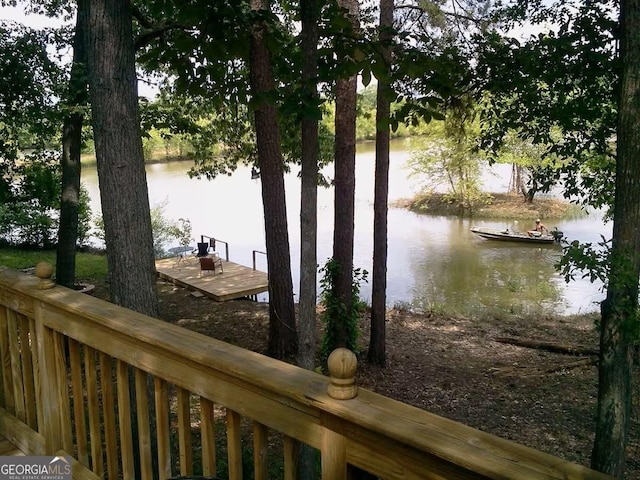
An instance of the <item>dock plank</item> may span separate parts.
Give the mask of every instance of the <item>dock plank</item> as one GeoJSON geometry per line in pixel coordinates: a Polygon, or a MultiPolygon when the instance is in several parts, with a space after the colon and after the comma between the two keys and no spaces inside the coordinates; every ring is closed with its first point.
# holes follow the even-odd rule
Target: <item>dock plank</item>
{"type": "Polygon", "coordinates": [[[156,270],[159,277],[175,284],[203,294],[220,302],[254,295],[268,291],[268,278],[267,273],[262,271],[223,259],[223,273],[216,271],[216,273],[208,272],[201,273],[199,264],[196,258],[188,258],[178,261],[174,258],[156,260],[156,270]]]}

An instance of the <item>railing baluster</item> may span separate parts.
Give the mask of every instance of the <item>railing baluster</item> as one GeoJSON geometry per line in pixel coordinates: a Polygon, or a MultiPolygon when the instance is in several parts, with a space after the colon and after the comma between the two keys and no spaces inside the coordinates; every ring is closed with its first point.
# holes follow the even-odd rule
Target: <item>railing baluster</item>
{"type": "Polygon", "coordinates": [[[26,422],[32,429],[37,429],[37,422],[36,399],[34,377],[32,347],[29,334],[29,320],[23,315],[17,315],[19,327],[20,347],[22,362],[22,370],[23,380],[26,418],[26,422]]]}
{"type": "Polygon", "coordinates": [[[176,388],[177,406],[177,418],[178,426],[180,465],[180,474],[183,476],[193,475],[193,469],[192,443],[191,434],[190,403],[190,392],[178,387],[176,388]]]}
{"type": "Polygon", "coordinates": [[[42,401],[37,400],[42,398],[42,387],[40,381],[40,361],[38,353],[37,339],[35,321],[33,318],[29,318],[28,321],[30,341],[30,347],[32,354],[32,359],[34,379],[34,383],[35,405],[37,421],[35,431],[42,431],[43,420],[42,401]]]}
{"type": "Polygon", "coordinates": [[[129,365],[122,361],[118,360],[116,364],[117,380],[118,414],[120,441],[120,450],[122,466],[122,474],[124,480],[135,480],[135,464],[134,459],[136,455],[133,448],[131,412],[131,395],[129,379],[129,365]]]}
{"type": "Polygon", "coordinates": [[[66,360],[66,337],[62,334],[58,332],[54,332],[53,337],[55,368],[57,382],[55,386],[55,391],[58,397],[57,403],[58,407],[59,430],[58,435],[61,448],[68,452],[73,450],[72,430],[70,422],[64,420],[70,418],[71,413],[69,399],[69,389],[66,360]]]}
{"type": "Polygon", "coordinates": [[[164,480],[172,476],[170,446],[169,409],[167,382],[157,377],[154,378],[155,400],[155,406],[158,456],[159,476],[160,480],[164,480]]]}
{"type": "Polygon", "coordinates": [[[92,347],[84,346],[84,365],[87,396],[87,407],[89,422],[91,461],[91,469],[97,475],[102,477],[104,473],[100,418],[99,408],[98,379],[96,364],[96,352],[92,347]]]}
{"type": "Polygon", "coordinates": [[[10,310],[7,308],[2,307],[0,310],[0,374],[2,378],[2,384],[3,388],[0,394],[0,406],[4,407],[9,413],[14,414],[15,410],[13,399],[13,386],[11,382],[11,372],[8,333],[8,324],[7,317],[10,310]]]}
{"type": "Polygon", "coordinates": [[[11,371],[11,380],[13,384],[15,414],[17,418],[24,422],[26,421],[26,411],[25,406],[22,366],[20,356],[20,352],[17,315],[14,311],[9,311],[8,318],[8,334],[11,371]]]}
{"type": "Polygon", "coordinates": [[[299,442],[289,436],[285,435],[284,438],[283,454],[284,458],[284,480],[297,480],[297,469],[299,456],[300,444],[299,442]]]}
{"type": "Polygon", "coordinates": [[[85,466],[89,467],[89,455],[87,441],[87,434],[85,416],[85,410],[82,377],[82,369],[80,349],[80,344],[74,340],[69,339],[69,365],[71,373],[71,384],[73,404],[73,415],[75,430],[75,436],[78,459],[85,466]]]}
{"type": "Polygon", "coordinates": [[[268,430],[266,426],[254,421],[253,424],[253,449],[254,471],[254,476],[255,480],[267,480],[268,476],[268,458],[267,454],[268,446],[268,430]]]}
{"type": "Polygon", "coordinates": [[[111,357],[106,354],[101,352],[99,356],[102,392],[102,407],[104,423],[104,430],[107,465],[107,478],[118,478],[117,440],[116,423],[116,414],[114,398],[113,373],[111,357]]]}
{"type": "Polygon", "coordinates": [[[229,480],[242,480],[243,476],[242,471],[242,455],[241,432],[240,425],[241,421],[239,413],[227,408],[226,412],[227,430],[228,465],[229,471],[228,476],[229,480]]]}
{"type": "Polygon", "coordinates": [[[153,473],[151,451],[151,436],[149,418],[150,420],[149,409],[149,401],[147,393],[147,374],[143,371],[135,368],[135,386],[137,414],[138,423],[137,423],[139,446],[139,452],[141,475],[141,480],[151,480],[153,477],[153,473]]]}
{"type": "Polygon", "coordinates": [[[202,455],[202,463],[203,475],[208,476],[215,476],[216,472],[216,455],[215,432],[214,403],[207,399],[202,397],[200,398],[201,412],[201,433],[202,455]]]}

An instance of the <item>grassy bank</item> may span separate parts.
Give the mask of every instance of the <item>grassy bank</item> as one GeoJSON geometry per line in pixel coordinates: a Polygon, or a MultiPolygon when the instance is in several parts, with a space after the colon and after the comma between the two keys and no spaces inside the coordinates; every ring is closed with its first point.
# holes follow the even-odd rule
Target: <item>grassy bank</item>
{"type": "MultiPolygon", "coordinates": [[[[56,250],[46,250],[26,249],[11,247],[2,247],[0,250],[0,265],[15,269],[22,270],[34,267],[38,262],[45,261],[51,263],[55,269],[56,259],[56,250]]],[[[76,276],[79,281],[84,281],[92,283],[97,282],[104,282],[107,276],[107,260],[105,255],[96,253],[78,252],[76,256],[76,276]]]]}

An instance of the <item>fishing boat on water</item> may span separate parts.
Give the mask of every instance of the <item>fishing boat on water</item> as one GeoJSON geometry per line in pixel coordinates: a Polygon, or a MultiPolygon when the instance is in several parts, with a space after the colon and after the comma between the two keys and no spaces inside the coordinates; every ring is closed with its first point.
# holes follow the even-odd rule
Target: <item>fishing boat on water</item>
{"type": "Polygon", "coordinates": [[[503,230],[481,227],[473,227],[469,230],[475,234],[485,239],[503,241],[540,244],[552,244],[555,242],[559,242],[563,235],[562,233],[556,229],[547,234],[535,231],[520,232],[509,230],[508,228],[503,230]]]}

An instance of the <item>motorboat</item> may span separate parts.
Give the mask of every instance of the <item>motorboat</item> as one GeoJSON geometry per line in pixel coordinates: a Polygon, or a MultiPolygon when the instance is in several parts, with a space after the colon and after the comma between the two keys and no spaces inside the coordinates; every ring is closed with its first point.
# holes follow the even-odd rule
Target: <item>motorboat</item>
{"type": "Polygon", "coordinates": [[[481,227],[473,227],[469,230],[475,234],[485,239],[503,241],[540,244],[552,244],[555,242],[559,242],[563,235],[557,228],[546,234],[536,231],[519,232],[508,229],[496,229],[481,227]]]}

